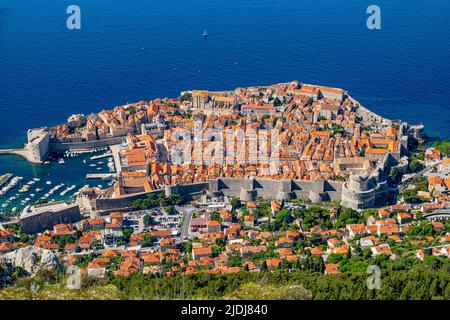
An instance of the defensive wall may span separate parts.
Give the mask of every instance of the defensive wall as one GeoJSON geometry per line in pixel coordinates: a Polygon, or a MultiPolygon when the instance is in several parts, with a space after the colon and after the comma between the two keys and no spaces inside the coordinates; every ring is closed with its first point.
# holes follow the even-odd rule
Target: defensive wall
{"type": "Polygon", "coordinates": [[[352,175],[349,182],[323,181],[281,180],[254,178],[250,179],[236,178],[221,178],[199,183],[167,186],[163,189],[115,198],[100,197],[95,200],[95,209],[101,212],[111,212],[115,210],[129,210],[134,200],[146,198],[149,193],[179,194],[189,201],[199,199],[203,194],[212,199],[224,196],[238,198],[244,201],[254,201],[259,197],[267,199],[289,200],[298,198],[310,200],[314,203],[329,201],[340,201],[344,206],[356,209],[362,209],[372,207],[378,204],[383,204],[386,200],[389,190],[385,181],[379,181],[376,176],[352,175]]]}
{"type": "Polygon", "coordinates": [[[82,219],[79,206],[77,203],[70,204],[62,203],[57,203],[57,204],[38,206],[33,208],[30,206],[25,207],[20,217],[21,232],[28,234],[35,234],[47,230],[51,230],[55,225],[63,223],[66,224],[78,222],[82,219]]]}
{"type": "Polygon", "coordinates": [[[87,150],[106,147],[109,146],[124,143],[126,140],[126,136],[119,136],[121,137],[116,137],[99,140],[96,140],[84,142],[67,142],[65,143],[53,138],[54,139],[50,139],[50,151],[55,152],[61,152],[69,150],[87,150]]]}

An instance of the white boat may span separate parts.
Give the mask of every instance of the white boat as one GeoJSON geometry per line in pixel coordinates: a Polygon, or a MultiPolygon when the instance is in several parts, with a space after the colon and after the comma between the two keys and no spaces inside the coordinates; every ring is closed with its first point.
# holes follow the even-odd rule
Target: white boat
{"type": "Polygon", "coordinates": [[[65,164],[65,163],[64,159],[61,159],[57,162],[60,164],[65,164]]]}
{"type": "Polygon", "coordinates": [[[203,36],[202,34],[203,38],[204,38],[208,37],[208,32],[207,34],[206,28],[203,32],[203,36]]]}
{"type": "Polygon", "coordinates": [[[53,183],[50,181],[46,181],[47,186],[48,185],[51,185],[53,183]]]}
{"type": "Polygon", "coordinates": [[[33,180],[37,182],[41,180],[38,178],[33,178],[33,180]]]}

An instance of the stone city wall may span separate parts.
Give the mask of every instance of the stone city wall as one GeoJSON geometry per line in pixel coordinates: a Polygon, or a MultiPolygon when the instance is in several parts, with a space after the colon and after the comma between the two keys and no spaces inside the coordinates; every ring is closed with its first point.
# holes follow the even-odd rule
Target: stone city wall
{"type": "MultiPolygon", "coordinates": [[[[171,194],[180,194],[188,201],[194,200],[200,198],[207,190],[209,195],[223,195],[229,197],[235,197],[245,201],[253,201],[260,197],[267,199],[289,200],[296,198],[308,199],[315,203],[326,201],[340,201],[343,205],[357,209],[365,208],[374,205],[379,197],[384,198],[387,192],[385,182],[378,182],[375,176],[371,176],[360,182],[360,187],[354,187],[355,183],[328,181],[279,180],[258,178],[254,179],[228,178],[221,178],[204,182],[180,185],[179,184],[167,186],[163,189],[153,191],[150,193],[163,193],[167,196],[171,194]]],[[[96,209],[100,211],[109,212],[116,210],[124,210],[130,208],[134,200],[147,197],[148,193],[142,193],[118,198],[100,198],[96,200],[96,209]]]]}
{"type": "Polygon", "coordinates": [[[120,144],[126,141],[126,136],[120,136],[122,137],[117,137],[99,140],[90,141],[84,142],[75,142],[63,143],[55,139],[50,139],[50,151],[56,152],[60,152],[68,150],[87,150],[106,147],[108,146],[120,144]]]}
{"type": "Polygon", "coordinates": [[[43,210],[42,212],[30,215],[20,219],[21,229],[23,233],[30,234],[35,234],[47,230],[51,230],[55,225],[63,223],[65,224],[78,222],[82,219],[79,208],[78,204],[72,204],[57,211],[53,211],[49,210],[47,211],[43,210]]]}

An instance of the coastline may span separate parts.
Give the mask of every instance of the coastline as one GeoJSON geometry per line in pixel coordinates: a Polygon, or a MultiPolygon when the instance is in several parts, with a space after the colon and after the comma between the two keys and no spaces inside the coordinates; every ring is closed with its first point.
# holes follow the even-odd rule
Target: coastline
{"type": "MultiPolygon", "coordinates": [[[[61,141],[53,136],[55,131],[62,126],[74,127],[83,126],[88,116],[80,115],[72,115],[66,123],[48,128],[46,127],[28,130],[28,143],[25,144],[23,149],[0,150],[0,154],[12,154],[20,156],[31,164],[36,164],[40,165],[46,161],[47,156],[55,153],[59,154],[69,151],[91,150],[126,143],[127,135],[99,138],[89,141],[61,141]]],[[[347,194],[344,199],[348,205],[361,206],[365,202],[364,198],[372,198],[368,203],[373,204],[375,197],[383,196],[387,191],[384,181],[378,185],[378,177],[367,177],[367,179],[373,179],[377,187],[369,190],[364,187],[355,196],[353,187],[349,191],[346,182],[338,185],[339,194],[328,193],[325,186],[306,185],[302,187],[293,187],[286,191],[284,187],[275,187],[273,195],[288,199],[292,197],[305,197],[315,201],[326,201],[326,199],[341,199],[341,193],[347,194]],[[300,192],[303,187],[306,191],[300,192]]],[[[366,108],[358,101],[348,94],[346,90],[302,83],[295,81],[270,85],[253,86],[259,90],[267,87],[280,86],[291,86],[296,83],[302,88],[319,88],[332,91],[332,96],[338,91],[356,107],[356,113],[360,118],[361,123],[370,126],[375,125],[381,128],[391,126],[395,123],[401,127],[398,137],[411,138],[417,140],[420,144],[424,126],[415,127],[401,121],[395,121],[385,118],[366,108]]],[[[182,184],[184,192],[191,198],[190,185],[204,185],[203,189],[218,193],[223,192],[217,187],[211,187],[210,183],[217,183],[217,179],[208,180],[182,184]]],[[[125,209],[131,205],[126,198],[132,199],[144,196],[149,192],[137,192],[137,193],[120,197],[114,202],[123,203],[120,209],[125,209]]],[[[223,91],[213,91],[214,94],[234,95],[236,90],[246,90],[254,87],[223,91]]],[[[119,179],[121,168],[116,166],[120,161],[116,154],[118,150],[114,149],[113,156],[119,179]]],[[[155,192],[168,192],[164,188],[170,187],[174,189],[178,189],[177,185],[170,184],[164,187],[156,188],[155,192]]],[[[106,198],[98,203],[105,210],[112,209],[106,198]]],[[[391,166],[391,161],[387,158],[382,161],[381,170],[386,171],[386,166],[391,166]]],[[[250,187],[244,196],[241,191],[241,197],[247,197],[252,194],[256,194],[256,190],[250,187]]],[[[90,172],[85,176],[90,177],[103,177],[106,173],[99,174],[90,172]]],[[[140,106],[145,101],[127,104],[125,108],[140,106]]],[[[398,161],[400,157],[400,148],[391,156],[398,161]]],[[[181,101],[181,97],[175,98],[164,98],[164,101],[181,101]]],[[[164,131],[159,130],[156,136],[164,136],[164,131]]],[[[199,190],[194,190],[194,197],[199,197],[199,190]]],[[[233,191],[230,195],[239,196],[239,191],[233,191]]],[[[183,91],[192,95],[194,91],[183,91]]],[[[301,179],[294,183],[303,183],[301,179]]],[[[238,184],[245,184],[245,180],[238,184]]],[[[162,101],[158,97],[156,101],[162,101]]],[[[173,128],[178,127],[174,123],[173,128]]],[[[204,114],[208,114],[205,109],[204,114]]]]}

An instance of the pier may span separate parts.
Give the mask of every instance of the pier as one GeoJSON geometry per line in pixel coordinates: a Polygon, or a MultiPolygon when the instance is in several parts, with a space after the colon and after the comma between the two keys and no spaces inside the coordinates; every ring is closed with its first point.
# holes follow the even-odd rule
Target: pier
{"type": "Polygon", "coordinates": [[[36,161],[34,157],[32,156],[31,152],[27,149],[0,149],[0,155],[15,155],[20,156],[31,163],[39,164],[43,162],[41,161],[36,161]]]}
{"type": "Polygon", "coordinates": [[[7,173],[5,174],[0,176],[0,187],[2,187],[13,175],[11,173],[7,173]]]}
{"type": "Polygon", "coordinates": [[[86,179],[99,179],[110,180],[117,176],[116,174],[112,173],[95,173],[93,174],[88,174],[86,175],[86,179]]]}
{"type": "Polygon", "coordinates": [[[113,156],[112,152],[110,152],[100,155],[98,155],[90,157],[91,160],[95,160],[103,158],[112,157],[113,157],[113,156]]]}

